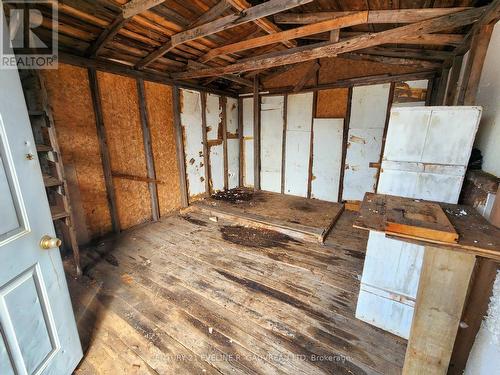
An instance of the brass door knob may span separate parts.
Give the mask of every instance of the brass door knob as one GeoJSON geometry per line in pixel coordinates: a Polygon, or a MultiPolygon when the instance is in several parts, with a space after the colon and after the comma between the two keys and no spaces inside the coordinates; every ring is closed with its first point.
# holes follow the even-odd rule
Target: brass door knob
{"type": "Polygon", "coordinates": [[[40,246],[41,248],[46,250],[54,248],[61,246],[62,242],[59,238],[55,237],[52,237],[48,235],[44,235],[41,239],[40,242],[40,246]]]}

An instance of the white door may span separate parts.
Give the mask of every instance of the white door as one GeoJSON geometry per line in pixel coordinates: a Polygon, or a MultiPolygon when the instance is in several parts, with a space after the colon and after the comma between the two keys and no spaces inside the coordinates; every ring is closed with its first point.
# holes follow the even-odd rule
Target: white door
{"type": "Polygon", "coordinates": [[[71,373],[82,357],[82,353],[60,256],[59,249],[42,250],[39,245],[43,235],[55,236],[54,229],[45,192],[19,76],[17,70],[0,70],[0,254],[0,374],[47,374],[62,375],[71,373]]]}

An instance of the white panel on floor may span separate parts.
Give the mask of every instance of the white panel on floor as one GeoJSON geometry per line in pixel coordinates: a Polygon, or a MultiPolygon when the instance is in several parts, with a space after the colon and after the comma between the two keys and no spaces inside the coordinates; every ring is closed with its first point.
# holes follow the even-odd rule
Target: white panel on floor
{"type": "Polygon", "coordinates": [[[188,192],[190,197],[205,193],[205,174],[203,150],[202,119],[202,110],[200,93],[195,91],[181,89],[181,96],[182,109],[181,116],[181,125],[184,130],[184,146],[188,192]]]}
{"type": "MultiPolygon", "coordinates": [[[[222,115],[222,109],[220,105],[220,96],[208,93],[206,96],[206,110],[205,108],[206,115],[207,137],[208,140],[214,140],[219,139],[219,129],[221,127],[222,115]]],[[[220,139],[223,139],[221,134],[220,139]]]]}
{"type": "Polygon", "coordinates": [[[261,172],[261,190],[281,193],[282,165],[282,149],[284,118],[284,96],[263,96],[261,103],[261,172]]]}
{"type": "Polygon", "coordinates": [[[287,112],[286,146],[285,157],[285,193],[288,194],[307,197],[309,168],[310,146],[313,104],[313,93],[298,94],[288,95],[287,112]]]}
{"type": "Polygon", "coordinates": [[[243,104],[243,185],[246,187],[254,187],[254,156],[253,133],[253,98],[245,98],[242,100],[243,104]]]}
{"type": "Polygon", "coordinates": [[[227,139],[228,161],[228,188],[230,189],[235,188],[239,186],[239,139],[227,139]]]}
{"type": "Polygon", "coordinates": [[[313,159],[312,172],[313,178],[311,184],[311,198],[319,199],[333,202],[337,202],[338,198],[342,160],[343,131],[344,123],[344,119],[313,119],[313,159]]]}
{"type": "Polygon", "coordinates": [[[382,139],[386,120],[390,89],[390,84],[372,85],[354,87],[352,95],[348,139],[348,146],[346,156],[346,164],[345,168],[342,199],[347,200],[362,200],[366,192],[374,192],[378,172],[378,168],[370,167],[370,163],[379,163],[382,144],[382,139]]]}
{"type": "MultiPolygon", "coordinates": [[[[453,203],[458,201],[467,164],[479,122],[481,111],[479,107],[417,107],[413,108],[392,108],[377,193],[396,195],[413,198],[453,203]]],[[[383,234],[370,232],[361,284],[361,291],[371,290],[359,294],[356,317],[408,339],[414,308],[403,301],[416,299],[417,290],[424,250],[422,246],[407,243],[397,240],[385,238],[383,234]],[[387,295],[391,296],[388,302],[387,295]]]]}
{"type": "Polygon", "coordinates": [[[219,145],[214,145],[209,148],[210,172],[210,182],[212,192],[223,190],[224,188],[224,168],[223,145],[221,144],[219,145]]]}

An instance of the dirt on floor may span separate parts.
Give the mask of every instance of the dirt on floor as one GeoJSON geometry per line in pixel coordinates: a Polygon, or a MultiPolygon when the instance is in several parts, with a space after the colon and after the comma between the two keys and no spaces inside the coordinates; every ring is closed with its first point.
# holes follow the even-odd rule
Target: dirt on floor
{"type": "Polygon", "coordinates": [[[253,191],[248,189],[236,188],[217,192],[211,196],[214,199],[231,203],[238,204],[254,201],[262,201],[263,197],[253,191]]]}
{"type": "Polygon", "coordinates": [[[284,234],[274,231],[266,229],[240,226],[233,226],[228,225],[220,227],[220,231],[224,240],[233,243],[240,245],[251,247],[269,248],[270,247],[287,247],[288,243],[297,243],[300,242],[284,234]]]}

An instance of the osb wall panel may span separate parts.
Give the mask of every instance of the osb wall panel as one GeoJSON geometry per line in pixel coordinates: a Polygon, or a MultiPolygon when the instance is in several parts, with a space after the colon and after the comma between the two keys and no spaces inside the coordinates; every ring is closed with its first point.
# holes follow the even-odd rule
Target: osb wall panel
{"type": "Polygon", "coordinates": [[[165,215],[174,210],[180,208],[180,194],[179,173],[176,156],[175,134],[173,120],[172,93],[172,88],[169,86],[151,82],[145,82],[145,88],[146,102],[149,119],[149,124],[151,133],[153,154],[156,174],[156,178],[162,182],[158,186],[158,196],[160,211],[160,215],[165,215]]]}
{"type": "MultiPolygon", "coordinates": [[[[98,80],[100,91],[104,122],[110,155],[112,172],[142,177],[147,177],[144,147],[143,143],[136,83],[135,79],[98,71],[98,80]]],[[[113,178],[118,212],[121,228],[125,229],[150,219],[151,213],[150,193],[146,182],[132,180],[120,178],[113,178]]]]}
{"type": "MultiPolygon", "coordinates": [[[[308,71],[315,61],[304,63],[297,65],[297,66],[267,80],[264,77],[263,84],[265,88],[291,87],[295,86],[303,77],[308,71]]],[[[309,85],[313,85],[315,82],[315,77],[313,77],[306,83],[305,88],[309,85]]]]}
{"type": "Polygon", "coordinates": [[[42,71],[48,94],[49,100],[53,113],[58,140],[64,165],[76,172],[77,185],[80,191],[80,203],[83,209],[88,237],[95,238],[111,232],[112,228],[101,161],[94,114],[86,69],[63,64],[59,64],[59,69],[42,71]]]}
{"type": "Polygon", "coordinates": [[[319,90],[317,96],[316,118],[345,118],[347,114],[348,92],[348,88],[336,88],[338,89],[319,90]]]}
{"type": "Polygon", "coordinates": [[[402,66],[385,64],[367,61],[356,61],[339,58],[325,58],[320,60],[319,84],[331,83],[339,80],[351,78],[368,76],[391,73],[392,74],[398,74],[409,73],[421,70],[421,68],[415,67],[402,66]]]}

